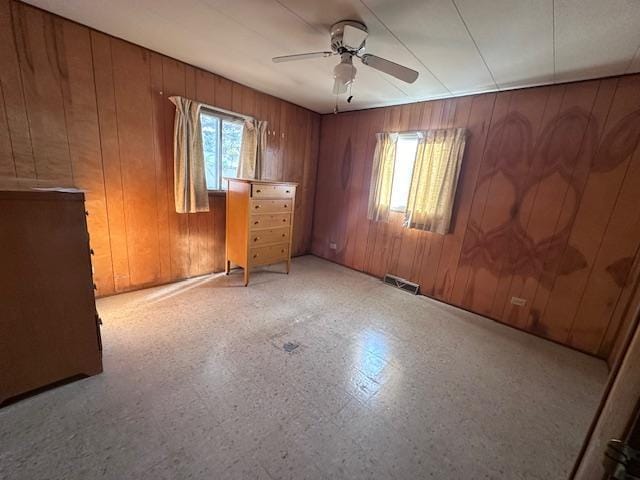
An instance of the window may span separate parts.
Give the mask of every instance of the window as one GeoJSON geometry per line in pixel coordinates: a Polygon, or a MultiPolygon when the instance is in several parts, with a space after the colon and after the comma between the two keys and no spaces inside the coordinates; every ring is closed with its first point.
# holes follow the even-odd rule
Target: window
{"type": "Polygon", "coordinates": [[[418,141],[418,136],[414,134],[407,134],[398,136],[391,194],[390,210],[393,211],[405,212],[409,195],[418,141]]]}
{"type": "Polygon", "coordinates": [[[242,120],[217,114],[210,111],[203,110],[200,115],[203,148],[207,186],[208,190],[220,190],[224,189],[223,178],[236,176],[240,155],[240,151],[242,140],[243,124],[242,120]]]}

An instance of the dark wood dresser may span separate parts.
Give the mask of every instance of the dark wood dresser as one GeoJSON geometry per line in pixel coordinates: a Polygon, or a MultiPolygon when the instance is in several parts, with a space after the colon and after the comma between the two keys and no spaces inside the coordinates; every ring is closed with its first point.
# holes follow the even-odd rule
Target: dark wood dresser
{"type": "Polygon", "coordinates": [[[91,260],[83,193],[73,193],[49,191],[0,191],[0,404],[37,389],[78,376],[89,376],[102,372],[101,340],[93,286],[91,260]]]}

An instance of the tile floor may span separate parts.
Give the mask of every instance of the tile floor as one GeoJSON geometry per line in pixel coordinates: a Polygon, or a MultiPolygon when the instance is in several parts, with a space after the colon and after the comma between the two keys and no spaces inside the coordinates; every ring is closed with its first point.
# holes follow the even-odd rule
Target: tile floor
{"type": "Polygon", "coordinates": [[[210,276],[99,300],[98,305],[103,320],[104,374],[42,393],[0,410],[0,479],[338,479],[565,479],[597,403],[607,372],[603,362],[458,309],[385,286],[378,280],[310,256],[295,259],[291,276],[267,272],[254,274],[250,288],[241,288],[241,274],[210,276]]]}

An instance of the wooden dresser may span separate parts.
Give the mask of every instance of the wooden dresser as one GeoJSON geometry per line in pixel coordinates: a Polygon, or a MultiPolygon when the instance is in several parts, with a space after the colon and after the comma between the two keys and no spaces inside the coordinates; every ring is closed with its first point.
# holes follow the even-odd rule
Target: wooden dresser
{"type": "Polygon", "coordinates": [[[0,191],[0,405],[12,398],[51,384],[79,376],[88,376],[102,372],[101,341],[93,287],[91,260],[83,193],[67,193],[47,191],[0,191]]]}
{"type": "Polygon", "coordinates": [[[232,263],[244,269],[244,285],[248,286],[251,267],[286,262],[286,272],[290,271],[292,233],[294,216],[296,183],[229,178],[226,203],[226,254],[225,271],[228,275],[232,263]]]}

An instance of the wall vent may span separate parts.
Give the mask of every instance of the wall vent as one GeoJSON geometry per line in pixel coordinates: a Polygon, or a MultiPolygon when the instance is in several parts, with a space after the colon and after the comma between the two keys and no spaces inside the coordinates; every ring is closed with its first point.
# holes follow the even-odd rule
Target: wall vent
{"type": "Polygon", "coordinates": [[[390,274],[386,274],[383,279],[384,283],[391,285],[395,287],[409,292],[415,295],[418,294],[419,289],[419,285],[404,279],[390,274]]]}

